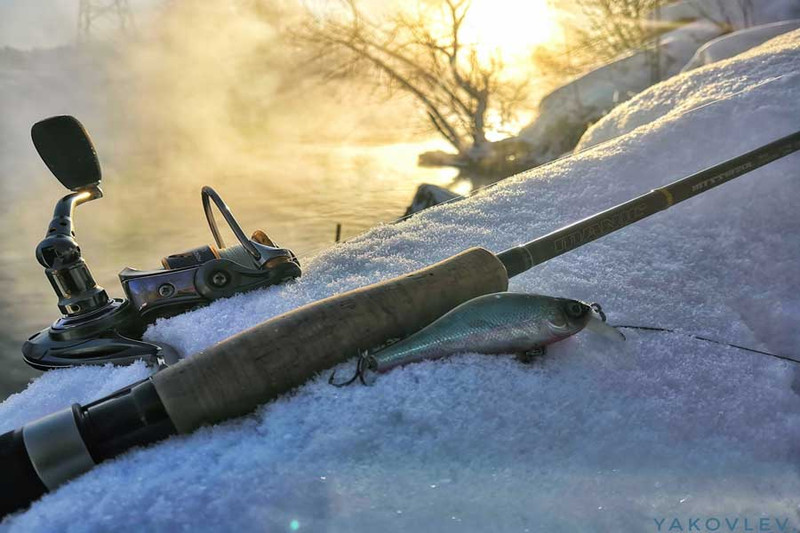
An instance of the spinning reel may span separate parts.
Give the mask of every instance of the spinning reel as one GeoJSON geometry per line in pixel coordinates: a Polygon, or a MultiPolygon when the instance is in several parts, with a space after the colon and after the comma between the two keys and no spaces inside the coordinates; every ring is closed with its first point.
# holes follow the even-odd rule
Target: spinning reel
{"type": "Polygon", "coordinates": [[[100,188],[101,172],[95,150],[85,129],[73,116],[57,116],[35,123],[31,132],[34,145],[47,166],[60,182],[72,192],[58,201],[46,237],[37,246],[36,255],[57,295],[62,317],[49,327],[31,336],[22,347],[24,361],[39,370],[86,364],[126,364],[138,359],[161,365],[175,363],[178,354],[166,344],[140,341],[146,326],[158,318],[171,316],[240,292],[276,284],[298,277],[301,272],[298,260],[290,250],[278,247],[263,231],[258,230],[248,239],[228,207],[213,189],[204,186],[201,193],[203,208],[216,246],[203,246],[163,258],[161,269],[143,271],[127,268],[118,273],[126,298],[110,298],[104,289],[96,284],[76,242],[72,220],[75,207],[104,196],[100,188]],[[238,241],[238,245],[225,247],[212,210],[211,201],[216,205],[238,241]]]}

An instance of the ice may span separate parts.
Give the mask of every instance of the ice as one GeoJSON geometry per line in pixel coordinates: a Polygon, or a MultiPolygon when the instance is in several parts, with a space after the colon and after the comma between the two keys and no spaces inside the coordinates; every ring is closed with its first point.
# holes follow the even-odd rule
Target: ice
{"type": "MultiPolygon", "coordinates": [[[[614,343],[585,332],[554,345],[542,361],[528,367],[507,356],[466,355],[404,367],[380,377],[372,387],[332,388],[324,375],[248,416],[134,451],[94,469],[1,523],[4,531],[542,531],[657,531],[654,519],[693,516],[776,516],[798,528],[797,495],[800,491],[800,370],[790,363],[669,333],[629,332],[627,343],[614,343]]],[[[734,58],[680,75],[625,103],[586,134],[584,147],[610,139],[577,155],[520,175],[466,200],[430,209],[401,224],[382,226],[305,262],[305,276],[294,284],[239,296],[157,324],[146,337],[172,343],[188,355],[262,320],[322,297],[407,272],[478,244],[499,251],[795,131],[800,123],[800,32],[795,31],[734,58]]],[[[797,355],[800,348],[800,221],[797,153],[512,279],[511,289],[601,302],[611,321],[666,327],[764,350],[797,355]]],[[[86,401],[146,375],[144,366],[52,371],[0,405],[0,422],[4,430],[76,401],[86,401]]]]}

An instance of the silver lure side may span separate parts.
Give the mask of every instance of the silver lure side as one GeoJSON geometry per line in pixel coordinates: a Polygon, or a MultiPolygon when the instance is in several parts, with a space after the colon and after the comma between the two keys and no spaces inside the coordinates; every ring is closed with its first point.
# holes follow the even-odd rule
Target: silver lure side
{"type": "Polygon", "coordinates": [[[575,334],[591,323],[591,329],[611,337],[624,339],[622,335],[597,317],[590,306],[580,301],[541,295],[503,292],[481,296],[460,305],[416,333],[380,351],[365,357],[360,366],[362,371],[384,372],[401,365],[424,360],[436,359],[456,353],[473,352],[490,354],[511,353],[523,353],[546,346],[575,334]]]}

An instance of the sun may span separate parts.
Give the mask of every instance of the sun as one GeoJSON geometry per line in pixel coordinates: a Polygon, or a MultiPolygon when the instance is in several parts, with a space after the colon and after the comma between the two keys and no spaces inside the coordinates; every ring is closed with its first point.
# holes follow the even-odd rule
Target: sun
{"type": "Polygon", "coordinates": [[[527,53],[533,47],[552,41],[557,37],[558,25],[554,11],[546,0],[473,0],[463,28],[465,38],[480,48],[482,52],[489,54],[499,51],[505,56],[514,56],[527,53]]]}

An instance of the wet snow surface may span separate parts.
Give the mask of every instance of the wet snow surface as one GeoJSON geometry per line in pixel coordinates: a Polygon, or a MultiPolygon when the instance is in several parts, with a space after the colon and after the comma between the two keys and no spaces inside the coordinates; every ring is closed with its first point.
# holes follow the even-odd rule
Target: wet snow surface
{"type": "MultiPolygon", "coordinates": [[[[800,528],[797,497],[800,492],[800,373],[797,365],[672,334],[629,331],[629,342],[617,344],[585,332],[552,346],[544,360],[527,367],[508,357],[469,355],[405,367],[381,377],[373,387],[331,388],[325,375],[249,416],[133,452],[98,467],[3,523],[8,531],[187,530],[308,531],[658,531],[653,519],[699,517],[773,516],[800,528]]],[[[410,271],[475,245],[501,250],[787,134],[800,127],[800,32],[793,32],[739,57],[701,68],[651,89],[616,111],[587,135],[628,133],[577,156],[510,179],[473,198],[428,211],[402,224],[380,227],[307,263],[305,276],[295,284],[240,296],[156,325],[148,337],[170,342],[190,354],[264,319],[319,298],[410,271]]],[[[800,156],[793,155],[513,279],[511,289],[602,302],[612,322],[663,326],[779,353],[800,353],[800,209],[800,156]]],[[[50,372],[0,406],[0,430],[5,431],[75,401],[88,401],[147,374],[143,366],[124,368],[78,369],[50,372]]]]}

